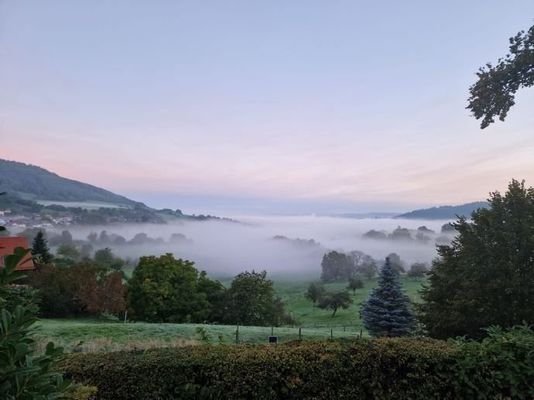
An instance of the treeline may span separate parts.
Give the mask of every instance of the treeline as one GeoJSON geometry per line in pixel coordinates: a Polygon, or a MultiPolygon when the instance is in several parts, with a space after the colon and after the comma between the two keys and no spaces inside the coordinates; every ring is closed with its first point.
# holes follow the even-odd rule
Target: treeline
{"type": "MultiPolygon", "coordinates": [[[[336,251],[330,251],[324,255],[321,264],[321,281],[326,283],[331,282],[350,281],[356,279],[365,279],[369,280],[375,278],[379,272],[379,262],[370,256],[360,251],[353,251],[348,253],[344,253],[336,251]]],[[[397,253],[391,253],[386,257],[394,269],[401,274],[407,273],[407,275],[413,278],[422,278],[428,271],[428,266],[424,263],[412,263],[408,271],[405,263],[397,253]]]]}
{"type": "Polygon", "coordinates": [[[414,230],[412,230],[399,226],[391,232],[382,231],[372,229],[362,235],[362,239],[385,240],[426,244],[433,242],[439,245],[445,245],[450,243],[451,239],[450,235],[456,233],[455,229],[449,222],[441,226],[441,235],[423,225],[414,230]]]}
{"type": "Polygon", "coordinates": [[[130,319],[153,322],[200,322],[248,325],[271,325],[276,326],[292,323],[291,319],[285,311],[283,302],[275,294],[273,282],[267,278],[266,272],[246,271],[237,275],[227,289],[221,282],[209,278],[205,272],[198,270],[193,262],[176,258],[171,254],[141,257],[133,272],[131,278],[127,279],[123,271],[126,261],[114,255],[108,248],[96,251],[93,256],[82,256],[78,253],[68,255],[64,252],[55,256],[51,254],[44,236],[41,231],[33,240],[32,253],[37,267],[35,271],[28,272],[27,283],[35,292],[41,317],[57,317],[99,315],[123,317],[127,311],[130,319]]]}

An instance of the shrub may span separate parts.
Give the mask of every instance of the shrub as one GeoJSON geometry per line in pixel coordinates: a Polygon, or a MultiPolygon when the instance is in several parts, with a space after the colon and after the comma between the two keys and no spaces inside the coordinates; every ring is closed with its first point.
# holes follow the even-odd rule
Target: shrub
{"type": "Polygon", "coordinates": [[[62,364],[68,376],[82,383],[98,386],[98,399],[205,399],[273,399],[392,398],[426,399],[437,395],[447,399],[447,380],[435,371],[452,360],[453,346],[443,342],[425,340],[419,341],[404,339],[379,340],[373,341],[306,343],[271,346],[199,346],[177,349],[156,350],[143,352],[122,352],[103,354],[73,354],[62,364]]]}
{"type": "Polygon", "coordinates": [[[494,399],[534,399],[534,333],[530,328],[522,327],[504,332],[495,328],[484,341],[442,341],[430,339],[402,338],[361,339],[353,341],[295,342],[277,346],[261,345],[212,345],[130,352],[72,354],[60,364],[68,376],[84,384],[98,387],[97,399],[335,399],[460,399],[467,398],[494,399]]]}

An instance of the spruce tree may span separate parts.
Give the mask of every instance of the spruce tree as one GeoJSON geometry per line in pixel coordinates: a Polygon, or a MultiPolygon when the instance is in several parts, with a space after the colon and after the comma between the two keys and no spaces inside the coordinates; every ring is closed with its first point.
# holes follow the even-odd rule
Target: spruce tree
{"type": "Polygon", "coordinates": [[[397,336],[404,336],[411,333],[415,325],[415,318],[411,308],[409,299],[402,290],[398,274],[390,262],[389,258],[386,258],[386,262],[379,275],[378,286],[371,293],[368,299],[362,306],[362,314],[364,326],[373,337],[384,336],[390,337],[397,336]]]}
{"type": "Polygon", "coordinates": [[[39,231],[35,237],[32,244],[32,255],[35,261],[39,263],[46,264],[51,264],[53,257],[49,249],[48,244],[43,232],[39,231]]]}

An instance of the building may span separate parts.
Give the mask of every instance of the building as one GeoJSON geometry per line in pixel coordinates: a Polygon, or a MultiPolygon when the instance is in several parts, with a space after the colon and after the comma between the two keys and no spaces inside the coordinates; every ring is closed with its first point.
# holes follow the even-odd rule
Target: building
{"type": "MultiPolygon", "coordinates": [[[[9,255],[13,254],[16,248],[23,247],[21,248],[27,249],[30,247],[28,241],[25,237],[15,237],[11,236],[1,237],[0,235],[0,268],[4,267],[4,258],[9,255]]],[[[32,270],[35,268],[32,257],[31,253],[29,253],[18,263],[16,270],[32,270]]]]}

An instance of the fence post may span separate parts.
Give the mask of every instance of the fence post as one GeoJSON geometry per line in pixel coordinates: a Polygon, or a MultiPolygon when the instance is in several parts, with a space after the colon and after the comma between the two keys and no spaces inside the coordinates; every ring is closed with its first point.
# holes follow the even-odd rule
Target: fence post
{"type": "Polygon", "coordinates": [[[333,339],[333,328],[331,328],[331,334],[330,337],[332,341],[333,339]]]}
{"type": "Polygon", "coordinates": [[[299,337],[299,341],[302,340],[302,334],[301,329],[303,328],[299,327],[299,334],[298,332],[299,337]]]}
{"type": "Polygon", "coordinates": [[[237,325],[236,328],[235,337],[235,341],[237,345],[239,342],[239,325],[237,325]]]}

